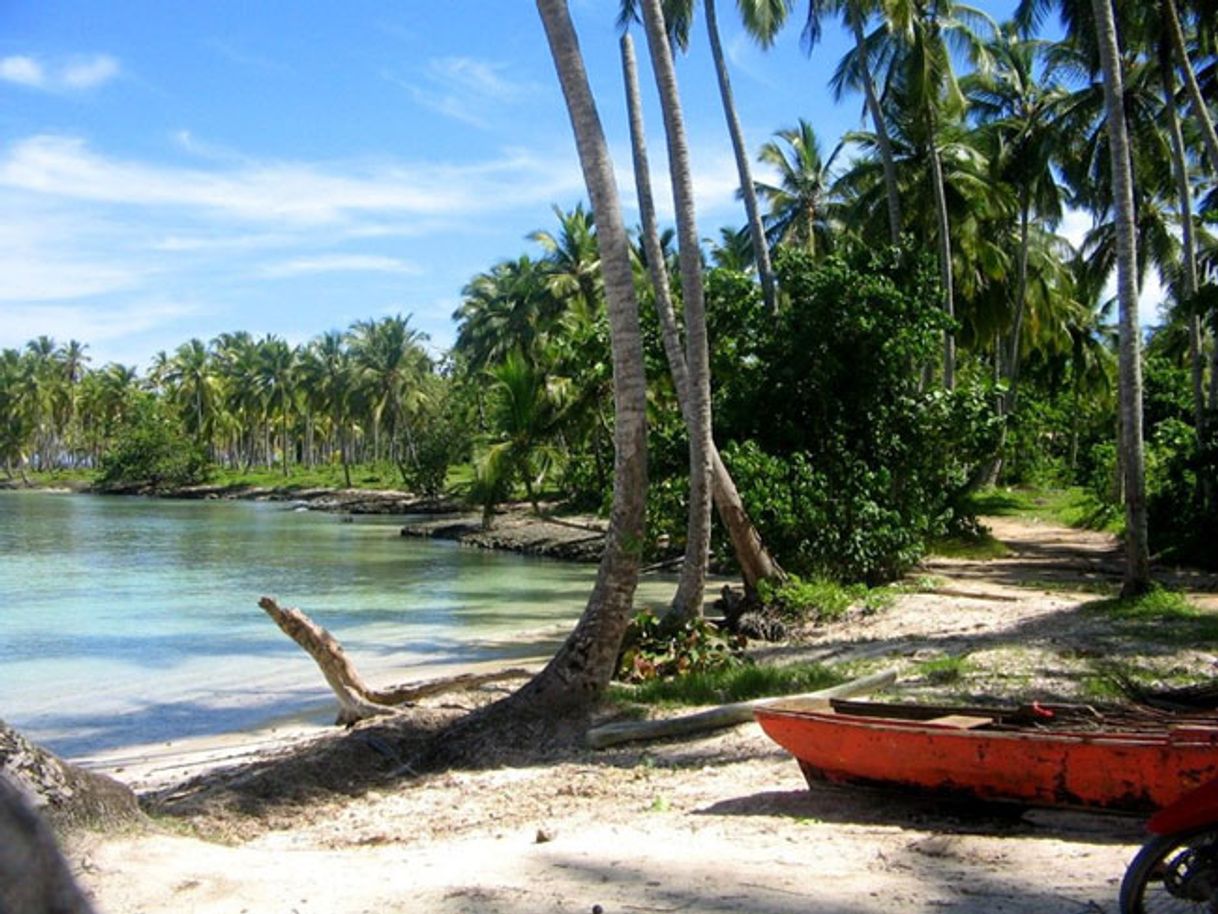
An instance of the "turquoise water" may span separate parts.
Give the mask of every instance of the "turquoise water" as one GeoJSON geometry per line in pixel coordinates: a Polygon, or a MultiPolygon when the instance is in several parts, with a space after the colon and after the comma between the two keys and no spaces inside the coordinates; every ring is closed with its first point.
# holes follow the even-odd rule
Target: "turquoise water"
{"type": "Polygon", "coordinates": [[[284,716],[333,716],[334,704],[312,661],[282,634],[255,604],[264,593],[301,608],[339,637],[366,677],[379,684],[427,677],[437,666],[545,654],[579,616],[596,569],[398,536],[403,518],[355,518],[295,510],[281,503],[179,501],[0,491],[0,717],[64,755],[77,756],[132,745],[253,728],[284,716]]]}

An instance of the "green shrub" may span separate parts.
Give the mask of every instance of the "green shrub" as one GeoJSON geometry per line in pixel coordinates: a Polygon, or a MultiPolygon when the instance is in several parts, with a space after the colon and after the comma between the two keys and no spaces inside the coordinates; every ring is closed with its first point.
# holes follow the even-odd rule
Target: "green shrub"
{"type": "Polygon", "coordinates": [[[102,461],[97,483],[103,488],[144,488],[154,490],[167,490],[206,481],[211,468],[204,450],[187,435],[177,422],[168,416],[160,404],[149,399],[140,403],[120,430],[113,445],[102,461]]]}
{"type": "Polygon", "coordinates": [[[739,663],[745,640],[724,635],[713,622],[700,617],[675,625],[667,619],[658,617],[648,609],[635,614],[628,627],[619,656],[617,679],[627,682],[638,682],[727,668],[739,663]]]}

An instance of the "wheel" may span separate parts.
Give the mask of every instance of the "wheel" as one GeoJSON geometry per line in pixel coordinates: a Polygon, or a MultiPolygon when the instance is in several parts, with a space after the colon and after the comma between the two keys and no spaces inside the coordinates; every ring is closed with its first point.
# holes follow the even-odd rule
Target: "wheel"
{"type": "Polygon", "coordinates": [[[1186,914],[1218,914],[1218,823],[1190,831],[1155,837],[1146,843],[1129,864],[1120,889],[1119,901],[1121,914],[1186,914]]]}

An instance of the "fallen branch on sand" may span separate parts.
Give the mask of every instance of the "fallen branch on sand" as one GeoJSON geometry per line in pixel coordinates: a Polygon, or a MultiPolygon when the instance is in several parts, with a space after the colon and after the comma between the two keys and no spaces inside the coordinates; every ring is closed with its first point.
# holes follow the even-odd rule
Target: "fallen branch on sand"
{"type": "Polygon", "coordinates": [[[470,673],[377,689],[370,686],[364,681],[338,641],[331,633],[297,608],[281,607],[273,597],[263,596],[258,604],[284,632],[313,658],[339,701],[340,708],[336,723],[346,726],[371,717],[396,713],[400,706],[434,695],[467,689],[493,682],[532,676],[528,669],[514,668],[475,674],[470,673]]]}
{"type": "Polygon", "coordinates": [[[889,669],[810,693],[772,698],[766,698],[728,704],[697,713],[671,718],[613,723],[589,730],[586,743],[592,748],[603,748],[625,742],[651,740],[701,732],[728,727],[752,721],[754,708],[778,701],[818,699],[854,696],[877,690],[892,684],[897,678],[897,670],[889,669]]]}

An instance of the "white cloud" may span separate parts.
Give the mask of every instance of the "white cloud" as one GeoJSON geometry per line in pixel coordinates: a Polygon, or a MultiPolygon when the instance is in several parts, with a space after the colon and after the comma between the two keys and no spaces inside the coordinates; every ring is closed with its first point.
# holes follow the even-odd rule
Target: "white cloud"
{"type": "Polygon", "coordinates": [[[13,56],[0,59],[0,79],[21,85],[38,88],[43,86],[46,81],[46,75],[41,65],[35,60],[27,56],[13,56]]]}
{"type": "Polygon", "coordinates": [[[538,88],[530,84],[513,81],[506,76],[507,65],[466,57],[453,56],[431,59],[423,70],[423,84],[403,79],[388,72],[383,74],[384,78],[407,89],[417,103],[445,116],[482,129],[489,129],[494,114],[505,106],[530,97],[538,88]]]}
{"type": "Polygon", "coordinates": [[[555,169],[546,161],[526,153],[508,151],[498,159],[467,166],[389,163],[327,166],[291,161],[244,162],[225,168],[185,168],[110,158],[93,152],[82,139],[41,134],[12,144],[0,160],[0,186],[61,198],[131,206],[178,207],[219,213],[253,222],[314,226],[370,215],[457,216],[504,209],[523,202],[561,198],[578,185],[578,172],[568,168],[555,169]]]}
{"type": "Polygon", "coordinates": [[[75,92],[93,89],[117,77],[121,69],[119,62],[109,54],[94,54],[94,55],[74,57],[53,65],[48,65],[30,56],[18,55],[0,59],[0,79],[23,86],[53,92],[75,92]]]}
{"type": "Polygon", "coordinates": [[[5,320],[0,323],[0,347],[20,347],[28,340],[42,334],[58,339],[78,339],[91,343],[103,343],[150,331],[198,313],[199,308],[182,302],[154,300],[134,303],[98,305],[74,304],[20,304],[5,308],[5,320]]]}
{"type": "Polygon", "coordinates": [[[73,61],[64,67],[59,75],[59,81],[68,89],[83,90],[94,88],[116,77],[120,70],[118,62],[108,55],[96,55],[90,58],[73,61]]]}
{"type": "Polygon", "coordinates": [[[373,272],[397,274],[418,274],[422,272],[418,266],[402,259],[372,255],[335,254],[298,258],[267,265],[262,269],[262,275],[269,278],[287,278],[304,275],[334,272],[373,272]]]}

